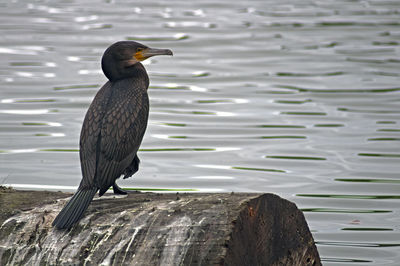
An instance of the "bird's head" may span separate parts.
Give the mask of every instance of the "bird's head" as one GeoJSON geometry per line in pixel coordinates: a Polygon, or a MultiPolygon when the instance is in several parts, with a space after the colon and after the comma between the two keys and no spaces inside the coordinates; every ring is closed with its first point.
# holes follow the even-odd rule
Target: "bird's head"
{"type": "Polygon", "coordinates": [[[151,48],[137,42],[131,41],[121,41],[113,44],[107,48],[103,55],[102,60],[102,68],[104,73],[110,81],[116,80],[129,77],[133,74],[134,67],[137,63],[153,56],[160,55],[173,55],[172,51],[168,49],[161,49],[151,48]]]}

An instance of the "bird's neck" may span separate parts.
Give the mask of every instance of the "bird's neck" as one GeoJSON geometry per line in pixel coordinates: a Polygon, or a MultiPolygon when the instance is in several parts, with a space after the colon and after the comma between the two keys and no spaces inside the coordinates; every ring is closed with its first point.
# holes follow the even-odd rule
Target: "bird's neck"
{"type": "Polygon", "coordinates": [[[141,65],[135,64],[135,69],[130,69],[129,73],[131,73],[125,77],[108,81],[111,83],[111,87],[110,87],[112,91],[119,91],[120,96],[125,94],[130,95],[133,90],[135,94],[140,93],[146,93],[149,85],[149,78],[146,71],[144,67],[139,63],[141,65]]]}
{"type": "Polygon", "coordinates": [[[143,65],[139,62],[136,63],[132,65],[126,67],[122,64],[116,64],[109,61],[107,63],[107,58],[103,56],[102,63],[102,68],[105,75],[110,81],[111,82],[116,82],[120,80],[127,79],[138,79],[145,81],[145,84],[147,84],[146,88],[147,88],[149,83],[149,79],[146,71],[143,65]]]}
{"type": "Polygon", "coordinates": [[[146,89],[147,89],[149,85],[149,78],[146,70],[143,65],[139,62],[127,68],[124,68],[127,70],[127,74],[125,78],[134,79],[139,81],[139,80],[144,82],[146,86],[145,85],[146,89]]]}

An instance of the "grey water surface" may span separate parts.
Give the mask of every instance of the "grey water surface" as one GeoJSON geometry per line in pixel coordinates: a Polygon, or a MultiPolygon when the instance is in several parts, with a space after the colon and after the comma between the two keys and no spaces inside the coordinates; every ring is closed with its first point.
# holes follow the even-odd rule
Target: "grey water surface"
{"type": "Polygon", "coordinates": [[[139,155],[142,161],[139,172],[132,178],[118,182],[122,187],[218,192],[273,192],[295,202],[304,212],[317,244],[324,265],[400,265],[400,1],[348,1],[344,0],[306,1],[287,0],[281,1],[161,1],[101,1],[45,0],[39,1],[3,1],[0,5],[0,183],[24,189],[47,189],[73,191],[81,179],[78,148],[81,123],[93,96],[106,80],[101,71],[100,60],[103,51],[117,40],[136,40],[153,47],[173,49],[174,57],[158,57],[144,62],[152,81],[149,90],[151,108],[149,125],[139,155]]]}

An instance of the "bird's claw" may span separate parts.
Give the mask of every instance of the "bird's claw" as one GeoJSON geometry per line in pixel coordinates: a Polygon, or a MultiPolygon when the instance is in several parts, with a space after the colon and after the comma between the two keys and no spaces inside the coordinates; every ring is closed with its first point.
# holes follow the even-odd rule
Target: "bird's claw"
{"type": "Polygon", "coordinates": [[[128,194],[127,192],[122,189],[115,183],[114,182],[113,189],[114,194],[124,195],[128,194]]]}

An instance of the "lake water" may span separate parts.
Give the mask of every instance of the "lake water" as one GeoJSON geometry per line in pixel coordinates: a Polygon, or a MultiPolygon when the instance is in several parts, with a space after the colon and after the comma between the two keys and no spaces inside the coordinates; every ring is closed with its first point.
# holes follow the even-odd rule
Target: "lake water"
{"type": "Polygon", "coordinates": [[[317,244],[324,265],[400,265],[400,2],[396,0],[378,1],[226,1],[86,1],[14,1],[0,6],[0,183],[24,189],[49,189],[73,191],[81,179],[78,149],[80,128],[87,108],[96,92],[106,80],[99,67],[102,52],[112,43],[119,40],[136,40],[153,47],[173,49],[174,57],[158,57],[145,62],[151,81],[149,92],[151,108],[149,125],[139,155],[142,162],[139,172],[132,178],[118,182],[122,187],[223,192],[273,192],[295,202],[304,212],[317,244]]]}

